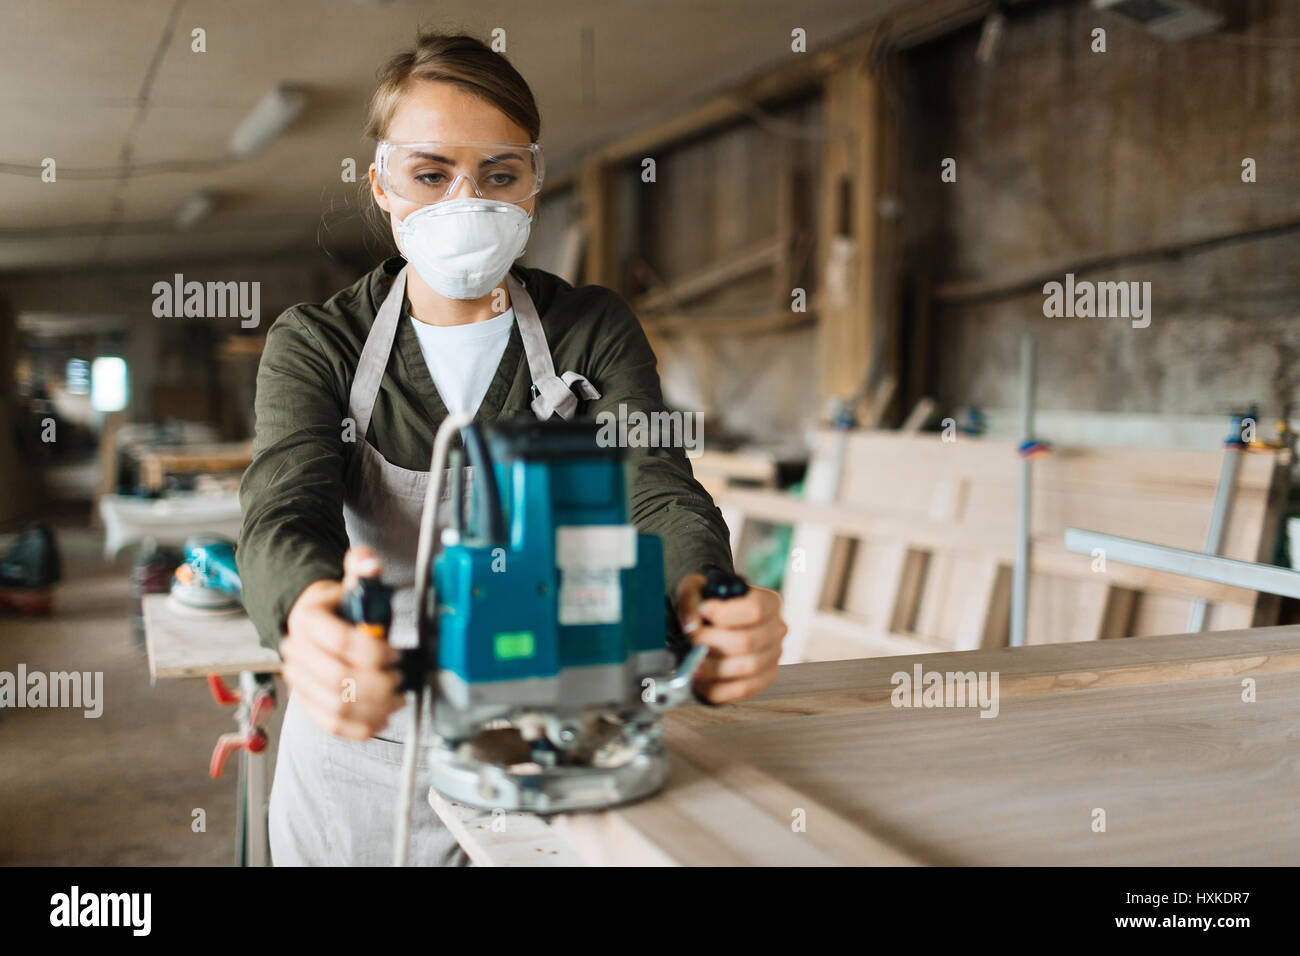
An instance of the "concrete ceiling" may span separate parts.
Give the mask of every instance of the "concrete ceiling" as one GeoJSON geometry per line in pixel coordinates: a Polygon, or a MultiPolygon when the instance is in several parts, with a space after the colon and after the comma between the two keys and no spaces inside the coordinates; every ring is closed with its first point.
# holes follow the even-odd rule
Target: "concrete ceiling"
{"type": "Polygon", "coordinates": [[[533,87],[541,109],[549,169],[562,169],[595,145],[679,112],[742,80],[791,61],[790,30],[802,26],[814,52],[873,23],[908,0],[414,0],[93,0],[5,0],[0,25],[0,270],[326,248],[341,253],[358,247],[357,186],[341,182],[341,162],[354,157],[360,178],[374,148],[361,137],[364,109],[377,70],[390,54],[411,44],[417,27],[464,30],[486,38],[498,26],[506,31],[507,53],[533,87]],[[223,161],[230,132],[264,92],[278,81],[300,84],[309,90],[308,106],[292,126],[261,154],[240,161],[223,161]],[[207,188],[218,194],[214,212],[198,227],[185,233],[174,227],[175,214],[189,194],[207,188]],[[121,176],[125,166],[175,161],[199,162],[199,170],[121,176]],[[591,84],[584,82],[583,29],[592,36],[591,84]],[[57,161],[57,182],[41,182],[38,170],[48,156],[57,161]],[[206,30],[206,52],[191,51],[193,29],[206,30]]]}

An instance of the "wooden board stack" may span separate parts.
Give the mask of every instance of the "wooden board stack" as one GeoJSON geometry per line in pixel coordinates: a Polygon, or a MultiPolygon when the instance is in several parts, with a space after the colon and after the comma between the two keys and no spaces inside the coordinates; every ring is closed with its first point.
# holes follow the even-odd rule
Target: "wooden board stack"
{"type": "MultiPolygon", "coordinates": [[[[783,588],[790,631],[785,662],[1004,647],[1007,639],[1015,534],[1017,449],[1013,443],[876,431],[821,432],[809,473],[806,499],[769,491],[727,490],[718,501],[733,533],[733,551],[742,556],[759,522],[794,525],[794,539],[783,588]]],[[[1284,501],[1289,452],[1119,448],[1061,448],[1033,463],[1032,552],[1027,643],[1053,643],[1184,632],[1194,597],[1210,600],[1208,631],[1275,624],[1279,602],[1275,597],[1066,552],[1062,543],[1065,528],[1074,527],[1194,550],[1203,550],[1225,453],[1243,454],[1221,554],[1242,560],[1270,562],[1284,501]]]]}

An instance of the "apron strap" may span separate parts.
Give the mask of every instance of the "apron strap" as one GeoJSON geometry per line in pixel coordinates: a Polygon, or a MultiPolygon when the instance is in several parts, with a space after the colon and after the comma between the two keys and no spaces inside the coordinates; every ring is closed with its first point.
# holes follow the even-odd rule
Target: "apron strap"
{"type": "Polygon", "coordinates": [[[507,274],[507,286],[529,366],[534,396],[530,406],[539,420],[546,421],[556,414],[567,421],[576,413],[579,397],[586,399],[599,399],[601,395],[584,376],[569,370],[557,377],[542,325],[533,302],[523,284],[511,273],[507,274]]]}
{"type": "Polygon", "coordinates": [[[358,361],[349,397],[348,414],[356,424],[356,432],[359,441],[364,441],[368,430],[376,397],[386,369],[400,318],[405,291],[407,266],[403,266],[394,279],[391,287],[375,318],[358,361]]]}

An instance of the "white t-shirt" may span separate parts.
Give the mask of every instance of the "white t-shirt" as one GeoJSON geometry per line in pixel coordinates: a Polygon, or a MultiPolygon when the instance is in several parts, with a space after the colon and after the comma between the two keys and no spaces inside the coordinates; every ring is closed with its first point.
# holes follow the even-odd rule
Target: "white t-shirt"
{"type": "Polygon", "coordinates": [[[430,374],[448,411],[476,413],[502,359],[514,320],[513,308],[488,320],[453,326],[436,326],[411,318],[430,374]]]}

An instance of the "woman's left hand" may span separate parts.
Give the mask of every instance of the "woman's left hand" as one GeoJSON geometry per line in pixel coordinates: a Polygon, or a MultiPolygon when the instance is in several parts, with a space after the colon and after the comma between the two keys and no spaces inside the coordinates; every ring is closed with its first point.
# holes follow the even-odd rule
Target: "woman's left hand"
{"type": "Polygon", "coordinates": [[[693,685],[706,699],[715,704],[734,702],[753,696],[776,681],[782,641],[788,629],[781,616],[781,597],[774,591],[753,586],[746,595],[724,600],[701,598],[706,578],[701,574],[687,574],[678,585],[676,608],[684,631],[694,643],[710,646],[709,654],[696,673],[693,685]]]}

